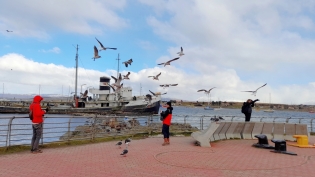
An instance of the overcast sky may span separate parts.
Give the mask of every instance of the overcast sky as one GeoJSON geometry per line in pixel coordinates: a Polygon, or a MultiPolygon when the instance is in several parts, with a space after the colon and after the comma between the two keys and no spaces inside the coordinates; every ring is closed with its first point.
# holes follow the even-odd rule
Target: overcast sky
{"type": "Polygon", "coordinates": [[[269,104],[269,94],[273,103],[300,104],[315,104],[315,1],[305,0],[255,0],[251,1],[243,0],[234,1],[222,0],[114,0],[81,0],[55,1],[27,0],[2,1],[0,8],[0,93],[41,94],[56,94],[69,95],[74,92],[75,76],[75,46],[79,44],[79,69],[78,92],[89,87],[99,88],[99,76],[116,76],[118,53],[120,57],[120,71],[124,74],[131,72],[129,80],[123,82],[125,86],[132,86],[134,95],[145,94],[151,91],[168,92],[164,97],[196,101],[207,101],[207,95],[196,90],[217,87],[211,91],[211,101],[244,101],[249,98],[258,99],[269,104]],[[93,46],[99,46],[95,36],[107,47],[116,47],[117,49],[98,52],[101,58],[93,61],[93,46]],[[176,58],[181,46],[184,50],[184,56],[165,67],[156,64],[176,58]],[[265,87],[259,89],[256,96],[244,91],[254,90],[266,83],[265,87]],[[135,61],[127,68],[121,63],[131,58],[135,61]],[[178,86],[164,89],[158,86],[162,84],[178,84],[178,86]],[[158,82],[147,76],[158,74],[162,72],[158,82]]]}

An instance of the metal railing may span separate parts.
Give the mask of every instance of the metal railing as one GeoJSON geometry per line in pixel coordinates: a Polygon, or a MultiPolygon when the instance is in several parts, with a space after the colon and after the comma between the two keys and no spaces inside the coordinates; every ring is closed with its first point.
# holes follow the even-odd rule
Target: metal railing
{"type": "MultiPolygon", "coordinates": [[[[161,132],[161,122],[159,116],[103,116],[99,115],[83,116],[70,116],[66,115],[52,116],[44,116],[43,131],[40,143],[43,144],[54,142],[69,142],[75,140],[92,140],[96,138],[115,136],[129,136],[140,133],[161,132]]],[[[27,116],[2,116],[0,118],[0,147],[9,147],[13,145],[29,145],[32,137],[32,127],[31,122],[27,116]]],[[[215,119],[223,121],[237,121],[244,122],[244,117],[232,116],[208,116],[177,115],[173,115],[172,124],[170,131],[173,132],[189,132],[206,129],[215,119]],[[219,119],[220,117],[225,120],[219,119]]],[[[307,124],[309,132],[314,132],[313,122],[315,118],[305,118],[291,117],[287,118],[283,117],[252,117],[250,121],[259,122],[280,122],[302,124],[300,123],[307,124]]]]}

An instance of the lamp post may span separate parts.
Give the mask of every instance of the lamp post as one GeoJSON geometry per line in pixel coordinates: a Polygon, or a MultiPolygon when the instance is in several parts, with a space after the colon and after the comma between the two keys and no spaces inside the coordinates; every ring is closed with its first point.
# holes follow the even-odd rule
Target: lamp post
{"type": "Polygon", "coordinates": [[[81,92],[80,92],[82,95],[82,86],[87,84],[82,84],[81,87],[81,92]]]}

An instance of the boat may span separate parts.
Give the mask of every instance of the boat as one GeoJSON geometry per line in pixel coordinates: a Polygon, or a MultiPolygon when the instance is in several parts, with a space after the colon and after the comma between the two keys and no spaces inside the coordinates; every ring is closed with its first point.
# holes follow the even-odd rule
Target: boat
{"type": "MultiPolygon", "coordinates": [[[[274,111],[275,110],[268,108],[270,109],[264,110],[264,112],[273,113],[274,111]]],[[[269,92],[269,108],[271,105],[271,94],[269,92]]]]}
{"type": "MultiPolygon", "coordinates": [[[[49,109],[48,113],[53,114],[62,114],[81,113],[114,114],[158,114],[160,106],[161,99],[161,95],[158,91],[152,95],[148,94],[141,96],[136,96],[132,94],[132,87],[122,87],[118,89],[111,91],[110,78],[106,76],[100,77],[99,88],[91,88],[85,91],[81,96],[77,96],[77,92],[73,95],[73,99],[71,102],[63,103],[51,101],[47,101],[46,102],[44,98],[42,109],[48,107],[49,109]],[[88,93],[92,93],[93,96],[88,97],[88,93]]],[[[31,101],[23,102],[23,106],[17,107],[10,106],[0,107],[0,113],[28,113],[31,101]]],[[[75,90],[77,90],[77,72],[78,64],[76,64],[76,75],[75,90]]],[[[120,75],[119,70],[119,53],[118,55],[118,66],[117,75],[120,75]]],[[[76,56],[76,63],[78,63],[77,60],[78,53],[76,56]]]]}
{"type": "Polygon", "coordinates": [[[213,110],[215,109],[209,106],[208,106],[203,108],[206,110],[213,110]]]}

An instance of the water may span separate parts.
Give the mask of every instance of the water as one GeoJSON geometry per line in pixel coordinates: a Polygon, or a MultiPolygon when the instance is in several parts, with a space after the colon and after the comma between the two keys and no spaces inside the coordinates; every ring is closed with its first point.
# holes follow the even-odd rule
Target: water
{"type": "MultiPolygon", "coordinates": [[[[233,119],[233,121],[244,121],[245,119],[244,114],[242,114],[240,109],[231,109],[209,110],[204,110],[203,107],[194,107],[196,108],[175,106],[173,110],[173,123],[188,123],[195,127],[202,129],[206,128],[211,123],[210,118],[217,116],[223,117],[226,121],[233,119]],[[201,116],[204,116],[202,125],[200,120],[201,116]]],[[[11,142],[9,143],[12,145],[25,144],[29,145],[32,135],[32,126],[27,114],[0,114],[0,147],[6,145],[7,134],[9,118],[17,115],[19,118],[13,119],[12,124],[11,142]]],[[[84,117],[78,117],[70,118],[70,115],[64,115],[48,114],[44,124],[45,128],[43,136],[44,136],[44,143],[58,141],[60,136],[61,136],[68,131],[68,124],[70,120],[70,131],[73,131],[77,126],[87,124],[91,119],[84,117]]],[[[276,122],[286,122],[288,117],[290,123],[303,123],[308,124],[310,131],[310,121],[315,118],[315,114],[311,114],[307,112],[283,111],[275,111],[274,113],[270,113],[261,111],[253,110],[251,121],[259,121],[262,119],[263,122],[273,122],[276,118],[276,122]]],[[[146,125],[148,117],[142,117],[144,118],[138,119],[141,125],[146,125]]],[[[153,116],[153,120],[150,122],[160,122],[159,116],[153,116]]],[[[161,110],[165,110],[165,108],[161,108],[161,110]]]]}

